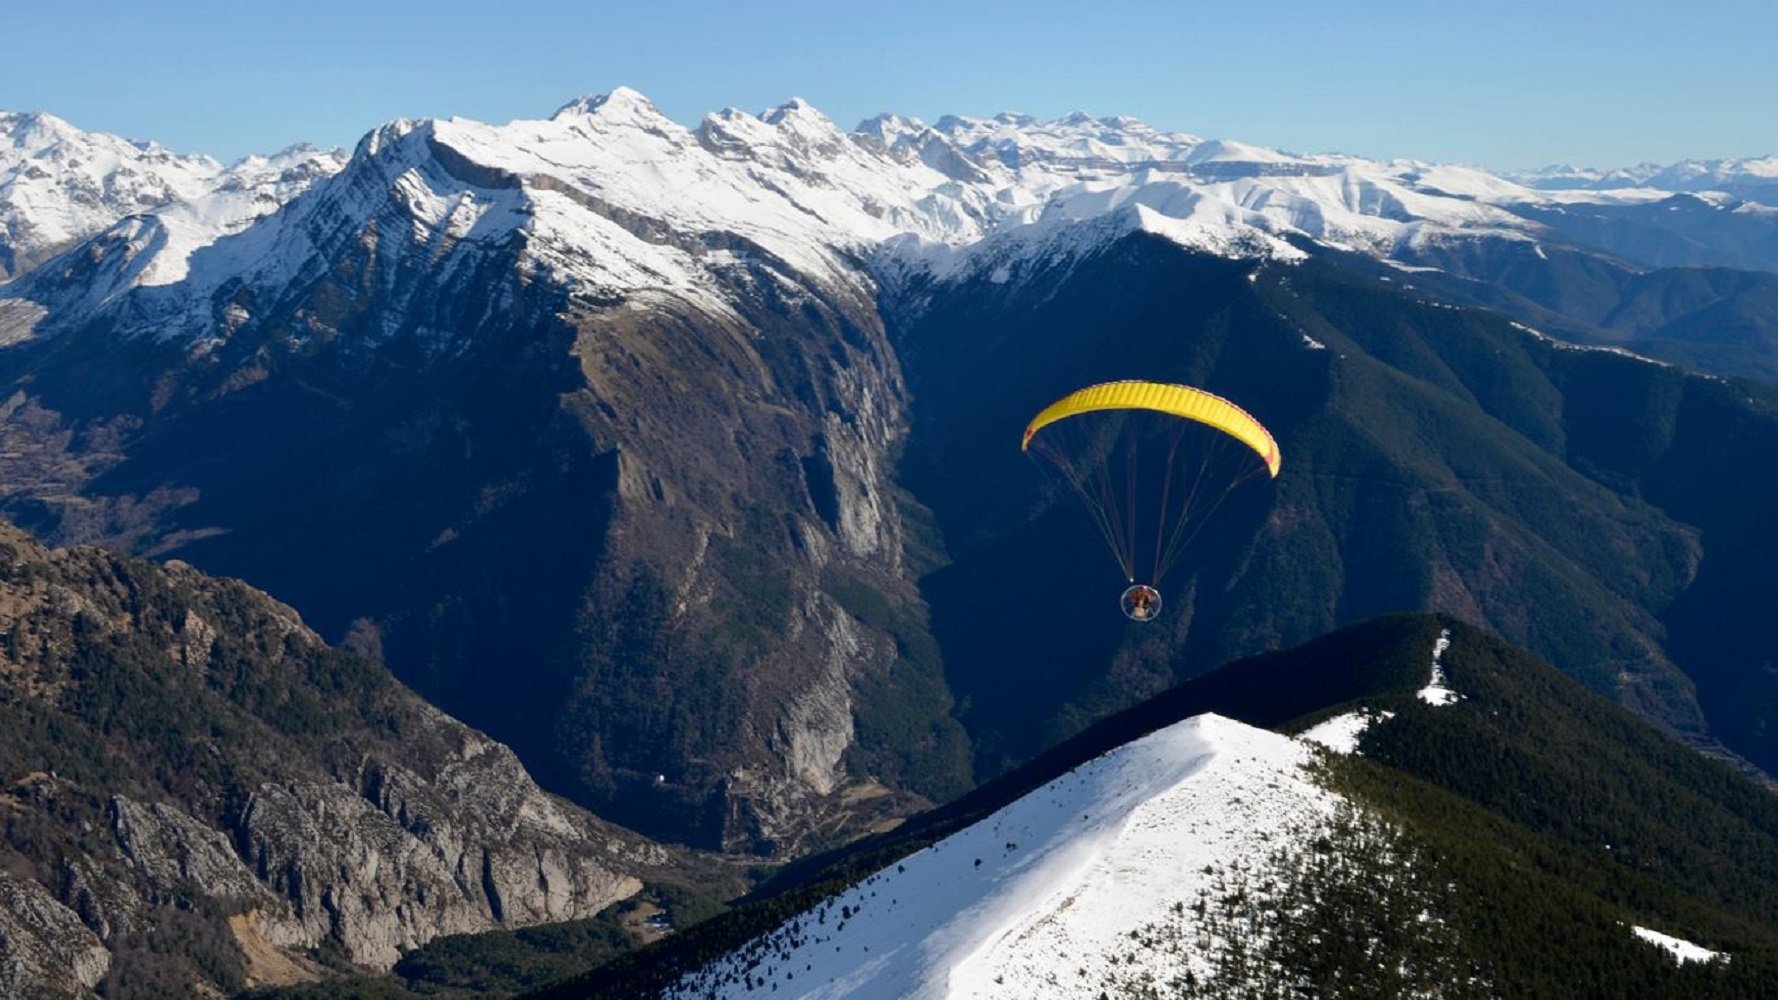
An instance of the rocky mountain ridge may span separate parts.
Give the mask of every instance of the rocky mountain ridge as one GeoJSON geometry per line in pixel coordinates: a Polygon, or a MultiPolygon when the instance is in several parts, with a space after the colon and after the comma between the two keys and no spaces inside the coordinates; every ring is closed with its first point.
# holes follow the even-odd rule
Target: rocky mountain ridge
{"type": "Polygon", "coordinates": [[[317,978],[317,952],[360,966],[387,968],[405,951],[440,935],[586,917],[641,888],[637,875],[667,860],[661,850],[540,791],[511,751],[424,704],[375,665],[331,650],[290,610],[237,582],[207,578],[181,563],[161,567],[92,549],[48,550],[7,526],[0,529],[0,731],[0,826],[8,846],[0,878],[0,989],[9,995],[84,996],[102,984],[106,997],[168,995],[317,978]]]}

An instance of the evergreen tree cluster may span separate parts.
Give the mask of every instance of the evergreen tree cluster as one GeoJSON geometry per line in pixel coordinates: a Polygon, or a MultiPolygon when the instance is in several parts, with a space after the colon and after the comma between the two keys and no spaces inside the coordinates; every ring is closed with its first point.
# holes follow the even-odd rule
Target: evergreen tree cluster
{"type": "Polygon", "coordinates": [[[1138,1000],[1267,1000],[1304,997],[1359,1000],[1381,997],[1418,998],[1487,998],[1495,995],[1480,963],[1465,951],[1461,935],[1444,915],[1453,911],[1457,885],[1447,881],[1427,850],[1399,830],[1349,804],[1342,804],[1325,825],[1306,836],[1299,830],[1260,864],[1247,869],[1218,864],[1210,885],[1190,901],[1176,901],[1167,917],[1130,932],[1130,945],[1098,980],[1101,995],[1138,1000]]]}

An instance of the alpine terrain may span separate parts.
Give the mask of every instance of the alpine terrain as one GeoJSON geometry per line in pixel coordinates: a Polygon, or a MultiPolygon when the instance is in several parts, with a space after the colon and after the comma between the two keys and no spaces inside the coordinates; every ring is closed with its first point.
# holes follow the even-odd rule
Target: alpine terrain
{"type": "MultiPolygon", "coordinates": [[[[525,121],[398,120],[372,130],[349,155],[300,147],[230,165],[80,130],[47,114],[0,115],[0,512],[41,542],[184,580],[238,579],[286,604],[318,658],[373,677],[372,660],[478,735],[435,736],[439,746],[509,746],[579,844],[618,845],[576,886],[520,906],[471,878],[474,850],[439,854],[457,889],[405,877],[377,898],[403,916],[343,957],[379,969],[438,933],[590,914],[641,887],[649,865],[720,864],[729,874],[816,855],[977,790],[1212,668],[1395,611],[1433,611],[1498,635],[1647,723],[1635,746],[1759,782],[1778,765],[1778,653],[1762,613],[1778,600],[1769,498],[1778,480],[1778,201],[1769,159],[1503,177],[1470,167],[1275,150],[1159,130],[1131,118],[876,117],[847,132],[798,99],[759,114],[724,109],[688,129],[624,88],[525,121]],[[1071,494],[1019,452],[1018,433],[1038,410],[1082,386],[1123,378],[1198,386],[1237,402],[1277,439],[1280,473],[1234,494],[1157,587],[1165,608],[1139,625],[1116,612],[1126,580],[1071,494]]],[[[1499,803],[1371,751],[1326,763],[1299,740],[1260,731],[1370,692],[1263,717],[1209,704],[1097,749],[1113,755],[1002,818],[998,853],[968,839],[909,869],[961,881],[910,917],[895,988],[920,991],[955,973],[983,989],[1069,975],[1108,991],[1123,981],[996,953],[995,936],[1164,935],[1176,892],[1130,927],[1047,919],[1036,893],[1086,858],[1146,851],[1120,831],[1178,816],[1166,802],[1215,802],[1200,848],[1240,826],[1228,787],[1271,783],[1301,842],[1352,836],[1384,857],[1472,857],[1398,815],[1372,760],[1492,811],[1499,803]],[[989,906],[967,937],[945,898],[989,906]]],[[[186,813],[255,865],[236,790],[309,779],[264,768],[198,790],[93,783],[92,794],[186,813]]],[[[1688,924],[1672,877],[1635,899],[1584,890],[1652,931],[1759,951],[1761,911],[1722,901],[1688,924]]],[[[321,774],[402,827],[362,760],[444,761],[376,724],[377,748],[318,758],[321,774]]],[[[36,837],[25,876],[106,941],[60,871],[86,812],[36,837]]],[[[1243,842],[1241,857],[1344,885],[1317,854],[1243,842]]],[[[1476,950],[1411,967],[1509,991],[1476,950]]],[[[311,948],[341,936],[295,908],[277,944],[311,948]]],[[[838,983],[871,976],[846,938],[822,966],[838,983]]],[[[0,780],[48,772],[40,750],[17,749],[0,780]]],[[[1145,967],[1160,981],[1221,973],[1182,959],[1145,967]]],[[[730,989],[739,966],[712,965],[684,990],[730,989]]],[[[1467,941],[1477,925],[1431,898],[1422,907],[1467,941]]],[[[1564,837],[1538,818],[1505,813],[1537,837],[1564,837]]]]}

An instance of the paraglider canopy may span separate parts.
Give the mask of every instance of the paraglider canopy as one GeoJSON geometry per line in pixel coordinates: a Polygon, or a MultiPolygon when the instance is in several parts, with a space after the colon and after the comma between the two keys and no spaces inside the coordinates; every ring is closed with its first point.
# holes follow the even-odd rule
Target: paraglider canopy
{"type": "Polygon", "coordinates": [[[1057,421],[1087,413],[1114,410],[1149,410],[1201,423],[1229,435],[1258,453],[1272,478],[1277,476],[1281,466],[1281,456],[1277,444],[1268,430],[1244,410],[1227,400],[1206,391],[1185,386],[1131,380],[1094,385],[1070,394],[1051,404],[1034,417],[1024,432],[1021,448],[1028,451],[1036,434],[1045,427],[1057,421]]]}
{"type": "Polygon", "coordinates": [[[1086,506],[1129,584],[1121,600],[1124,613],[1134,621],[1152,621],[1160,609],[1159,583],[1203,527],[1210,514],[1242,483],[1278,475],[1282,463],[1279,448],[1270,431],[1242,408],[1215,394],[1188,386],[1142,381],[1117,381],[1090,386],[1071,393],[1043,408],[1027,425],[1020,447],[1059,473],[1086,506]]]}

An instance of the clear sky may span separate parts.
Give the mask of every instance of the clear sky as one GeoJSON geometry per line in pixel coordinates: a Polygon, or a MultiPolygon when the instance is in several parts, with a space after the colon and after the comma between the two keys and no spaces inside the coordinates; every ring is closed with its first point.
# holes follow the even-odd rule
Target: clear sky
{"type": "Polygon", "coordinates": [[[886,110],[931,120],[945,113],[1129,114],[1163,128],[1305,152],[1338,151],[1517,168],[1556,162],[1601,166],[1778,152],[1778,4],[1767,0],[1360,2],[1297,0],[1078,0],[1071,2],[775,0],[576,2],[533,0],[225,0],[24,0],[0,5],[0,110],[52,112],[78,126],[230,159],[303,141],[350,147],[368,129],[391,118],[458,115],[490,122],[543,117],[576,96],[630,85],[686,125],[723,106],[758,111],[801,95],[844,127],[886,110]]]}

